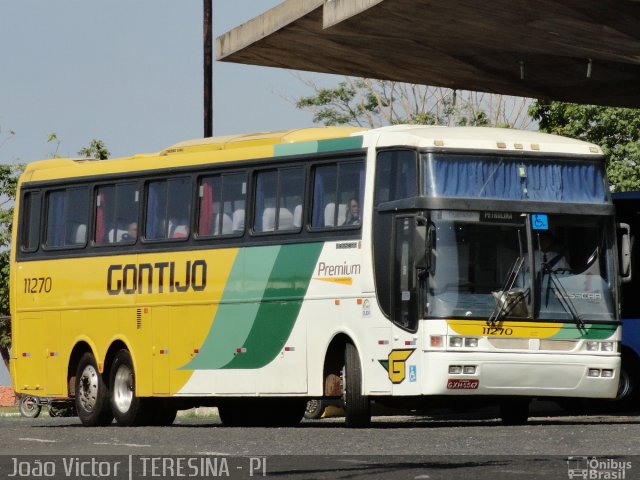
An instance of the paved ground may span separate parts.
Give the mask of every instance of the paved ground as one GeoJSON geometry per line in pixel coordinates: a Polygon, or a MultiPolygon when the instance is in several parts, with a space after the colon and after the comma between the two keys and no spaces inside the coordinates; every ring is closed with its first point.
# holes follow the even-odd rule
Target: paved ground
{"type": "Polygon", "coordinates": [[[298,428],[231,428],[223,426],[215,416],[194,417],[181,415],[172,427],[152,427],[124,428],[114,425],[103,428],[86,428],[75,418],[50,418],[44,414],[36,420],[12,417],[0,418],[0,451],[4,454],[203,454],[230,455],[328,455],[335,454],[368,455],[640,455],[640,416],[561,416],[533,417],[526,426],[504,426],[495,418],[475,419],[463,416],[421,417],[415,416],[375,417],[372,428],[359,430],[345,429],[342,418],[303,421],[298,428]]]}
{"type": "MultiPolygon", "coordinates": [[[[230,472],[232,478],[244,478],[250,463],[266,457],[268,475],[292,478],[403,478],[419,479],[434,478],[568,478],[567,457],[588,457],[580,461],[600,461],[602,474],[591,478],[615,478],[607,468],[629,461],[632,467],[625,470],[623,479],[640,478],[640,457],[635,457],[640,451],[640,416],[557,416],[543,415],[532,418],[528,425],[506,427],[490,415],[473,417],[468,415],[428,417],[419,416],[375,417],[373,428],[360,430],[345,429],[341,418],[305,421],[298,428],[231,428],[222,426],[216,416],[206,411],[198,415],[181,415],[172,427],[121,428],[114,425],[106,428],[85,428],[74,418],[51,418],[45,415],[32,420],[15,417],[0,418],[0,450],[4,455],[4,466],[0,465],[0,479],[9,474],[11,458],[31,459],[49,455],[76,456],[121,456],[139,467],[137,471],[141,476],[142,459],[158,456],[176,455],[188,458],[199,456],[228,460],[230,466],[241,470],[230,472]]],[[[178,478],[177,471],[159,472],[165,477],[178,478]]],[[[152,464],[148,463],[145,474],[150,474],[152,464]]]]}

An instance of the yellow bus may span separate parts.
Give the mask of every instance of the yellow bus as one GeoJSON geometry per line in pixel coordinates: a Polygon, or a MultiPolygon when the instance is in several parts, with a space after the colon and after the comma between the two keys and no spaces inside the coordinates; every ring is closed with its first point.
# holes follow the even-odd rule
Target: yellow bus
{"type": "Polygon", "coordinates": [[[83,425],[172,424],[177,410],[200,405],[217,405],[223,423],[230,425],[297,425],[310,398],[343,399],[348,427],[369,425],[371,401],[411,407],[435,399],[485,398],[500,403],[503,422],[521,423],[527,420],[529,400],[535,397],[614,397],[619,383],[619,278],[614,214],[600,149],[587,143],[539,133],[502,129],[395,126],[378,129],[318,128],[203,139],[176,144],[158,153],[102,161],[59,159],[30,163],[20,179],[15,212],[11,278],[13,333],[11,372],[16,390],[25,395],[73,399],[83,425]]]}

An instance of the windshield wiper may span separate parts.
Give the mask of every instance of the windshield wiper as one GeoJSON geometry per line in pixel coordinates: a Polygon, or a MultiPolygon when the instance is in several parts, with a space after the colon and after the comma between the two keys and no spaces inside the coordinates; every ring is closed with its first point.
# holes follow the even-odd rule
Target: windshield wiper
{"type": "Polygon", "coordinates": [[[518,256],[514,262],[506,278],[501,291],[497,292],[493,292],[496,300],[496,306],[487,321],[488,325],[493,326],[525,298],[524,292],[518,292],[523,295],[517,297],[511,296],[512,290],[518,276],[520,270],[525,261],[524,256],[518,256]]]}
{"type": "Polygon", "coordinates": [[[556,296],[566,312],[570,314],[574,322],[580,330],[585,330],[586,328],[585,324],[578,313],[568,293],[558,278],[556,271],[554,270],[545,263],[542,264],[542,273],[547,273],[557,293],[556,296]]]}

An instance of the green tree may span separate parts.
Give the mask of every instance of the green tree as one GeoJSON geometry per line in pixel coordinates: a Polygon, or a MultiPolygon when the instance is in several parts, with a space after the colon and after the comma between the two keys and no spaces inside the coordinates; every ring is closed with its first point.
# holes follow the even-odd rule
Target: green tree
{"type": "Polygon", "coordinates": [[[600,145],[607,159],[607,174],[612,185],[616,191],[626,191],[640,188],[640,109],[620,108],[573,104],[553,101],[547,101],[537,100],[529,106],[529,115],[538,122],[541,131],[566,136],[591,142],[600,145]]]}
{"type": "Polygon", "coordinates": [[[93,139],[88,146],[81,149],[78,154],[86,158],[92,158],[98,160],[104,160],[109,159],[110,153],[105,144],[102,140],[93,139]]]}
{"type": "Polygon", "coordinates": [[[11,235],[13,220],[13,211],[18,178],[23,169],[23,165],[6,165],[0,164],[0,354],[8,369],[9,363],[9,349],[11,345],[11,325],[9,317],[9,275],[11,235]]]}
{"type": "Polygon", "coordinates": [[[361,78],[345,77],[337,86],[326,88],[320,87],[311,81],[301,79],[313,91],[312,95],[299,98],[295,102],[297,108],[310,111],[314,114],[313,122],[328,125],[349,125],[373,128],[401,123],[410,124],[477,126],[490,126],[527,128],[531,122],[526,110],[530,100],[525,98],[466,91],[389,81],[361,78]]]}

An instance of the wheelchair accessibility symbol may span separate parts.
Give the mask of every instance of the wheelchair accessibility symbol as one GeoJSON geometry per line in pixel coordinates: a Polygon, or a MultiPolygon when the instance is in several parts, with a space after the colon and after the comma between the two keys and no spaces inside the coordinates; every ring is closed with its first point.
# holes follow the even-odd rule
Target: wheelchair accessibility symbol
{"type": "Polygon", "coordinates": [[[548,220],[548,216],[545,214],[533,214],[531,218],[532,224],[532,229],[537,230],[549,230],[548,220]]]}

